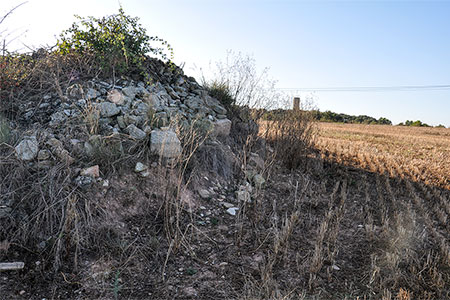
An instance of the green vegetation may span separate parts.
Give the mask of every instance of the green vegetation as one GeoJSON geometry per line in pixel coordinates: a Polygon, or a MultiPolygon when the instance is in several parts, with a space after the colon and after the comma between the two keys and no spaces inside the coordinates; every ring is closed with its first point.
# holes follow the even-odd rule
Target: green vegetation
{"type": "Polygon", "coordinates": [[[231,94],[231,92],[229,86],[216,80],[215,80],[211,82],[204,82],[204,86],[207,90],[210,95],[220,101],[222,105],[224,105],[227,110],[228,110],[232,107],[231,106],[235,104],[235,99],[231,94]]]}
{"type": "Polygon", "coordinates": [[[167,50],[172,58],[173,54],[173,50],[169,44],[161,38],[148,36],[144,27],[138,23],[139,18],[133,18],[125,14],[121,7],[118,14],[100,18],[89,17],[86,19],[76,16],[80,21],[79,23],[73,23],[72,27],[62,33],[58,42],[58,51],[62,54],[76,53],[83,55],[90,53],[95,57],[103,71],[123,74],[127,74],[133,72],[143,73],[146,55],[151,54],[157,55],[164,60],[168,59],[165,49],[167,50]],[[150,43],[159,43],[164,47],[154,47],[150,43]]]}
{"type": "Polygon", "coordinates": [[[427,124],[422,122],[419,120],[414,121],[410,120],[407,120],[404,124],[403,122],[398,124],[400,126],[406,126],[423,127],[431,127],[431,126],[427,124]]]}
{"type": "Polygon", "coordinates": [[[322,112],[318,111],[314,111],[315,119],[320,121],[329,122],[347,123],[360,124],[369,124],[388,125],[392,125],[392,123],[389,119],[382,117],[378,119],[365,115],[354,116],[340,113],[336,113],[329,111],[322,112]]]}
{"type": "MultiPolygon", "coordinates": [[[[324,122],[350,123],[355,124],[369,124],[388,125],[392,125],[392,123],[389,119],[382,117],[378,119],[368,116],[364,115],[354,116],[340,113],[336,113],[329,111],[321,112],[317,110],[312,111],[313,119],[324,122]]],[[[272,120],[276,119],[290,111],[291,110],[278,109],[276,110],[266,111],[264,114],[264,119],[268,120],[272,120]]]]}

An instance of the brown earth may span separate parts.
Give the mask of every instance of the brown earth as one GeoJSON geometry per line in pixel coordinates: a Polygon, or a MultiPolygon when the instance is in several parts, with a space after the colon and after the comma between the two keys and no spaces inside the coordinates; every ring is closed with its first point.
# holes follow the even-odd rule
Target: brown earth
{"type": "Polygon", "coordinates": [[[86,251],[74,262],[75,249],[67,249],[67,260],[59,272],[53,272],[51,259],[13,244],[0,247],[0,260],[24,260],[27,266],[21,271],[4,272],[0,274],[0,299],[404,299],[450,299],[450,240],[448,220],[450,213],[450,196],[448,177],[450,138],[449,130],[441,130],[376,126],[320,124],[316,155],[310,155],[298,169],[290,172],[277,162],[263,172],[267,181],[263,189],[254,189],[251,203],[236,202],[234,195],[238,183],[220,181],[212,172],[202,171],[193,184],[208,186],[212,196],[203,198],[184,184],[175,198],[167,196],[177,187],[177,173],[158,166],[153,168],[150,177],[142,178],[135,174],[115,174],[108,187],[98,186],[79,201],[93,202],[108,214],[110,222],[99,227],[96,236],[96,247],[86,251]],[[228,214],[222,202],[230,202],[239,208],[236,216],[228,214]]]}

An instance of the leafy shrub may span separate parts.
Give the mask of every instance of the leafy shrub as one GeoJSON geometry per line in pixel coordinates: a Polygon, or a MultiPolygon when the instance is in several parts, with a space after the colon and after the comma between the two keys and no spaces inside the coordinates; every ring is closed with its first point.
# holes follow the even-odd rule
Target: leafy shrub
{"type": "Polygon", "coordinates": [[[229,110],[231,106],[235,104],[235,100],[231,94],[230,88],[225,84],[215,80],[210,83],[205,83],[205,87],[210,95],[220,101],[223,106],[229,110]]]}
{"type": "Polygon", "coordinates": [[[80,54],[91,53],[95,56],[102,69],[107,72],[117,72],[120,74],[125,74],[136,71],[141,74],[144,72],[145,55],[152,54],[159,56],[164,60],[168,59],[165,50],[169,51],[171,58],[173,55],[173,51],[170,45],[164,40],[157,37],[151,37],[146,34],[146,29],[141,26],[138,22],[140,18],[133,18],[125,14],[121,7],[118,14],[100,18],[89,17],[86,19],[76,16],[80,21],[79,23],[73,23],[72,27],[62,33],[57,45],[60,53],[65,54],[75,52],[80,54]],[[165,48],[159,47],[153,47],[150,43],[159,43],[165,48]]]}
{"type": "Polygon", "coordinates": [[[30,69],[29,66],[32,60],[30,56],[18,54],[7,54],[0,56],[0,90],[9,90],[20,85],[27,77],[30,73],[30,69]]]}

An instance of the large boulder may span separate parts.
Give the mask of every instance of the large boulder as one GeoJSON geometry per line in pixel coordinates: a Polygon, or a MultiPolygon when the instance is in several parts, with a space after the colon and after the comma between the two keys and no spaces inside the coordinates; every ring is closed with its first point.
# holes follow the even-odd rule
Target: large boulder
{"type": "Polygon", "coordinates": [[[156,129],[151,131],[151,136],[150,147],[152,152],[156,153],[163,157],[168,158],[174,158],[180,156],[182,151],[181,143],[177,136],[175,132],[169,129],[163,130],[156,129]]]}

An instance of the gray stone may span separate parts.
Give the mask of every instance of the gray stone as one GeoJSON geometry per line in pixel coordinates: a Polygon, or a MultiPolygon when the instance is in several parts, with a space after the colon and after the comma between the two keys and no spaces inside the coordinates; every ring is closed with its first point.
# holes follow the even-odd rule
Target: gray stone
{"type": "Polygon", "coordinates": [[[149,177],[151,173],[150,172],[149,170],[145,170],[145,171],[139,173],[139,176],[144,177],[149,177]]]}
{"type": "Polygon", "coordinates": [[[205,189],[200,189],[198,192],[201,198],[204,199],[209,199],[211,195],[209,191],[205,189]]]}
{"type": "Polygon", "coordinates": [[[255,174],[257,175],[253,176],[253,181],[254,183],[256,188],[260,188],[265,184],[265,180],[263,176],[260,174],[255,174]]]}
{"type": "Polygon", "coordinates": [[[124,119],[124,117],[122,116],[118,116],[117,119],[116,118],[119,128],[124,129],[126,126],[124,119]]]}
{"type": "Polygon", "coordinates": [[[167,86],[166,89],[167,92],[172,99],[180,99],[179,95],[169,86],[167,86]]]}
{"type": "Polygon", "coordinates": [[[100,105],[100,113],[102,117],[112,117],[117,115],[121,112],[120,110],[115,103],[107,102],[102,102],[100,105]]]}
{"type": "Polygon", "coordinates": [[[251,202],[251,196],[250,192],[246,189],[242,189],[236,192],[236,197],[239,202],[251,202]]]}
{"type": "Polygon", "coordinates": [[[230,208],[234,207],[234,204],[227,202],[223,202],[221,203],[223,207],[228,209],[229,208],[230,208]]]}
{"type": "Polygon", "coordinates": [[[136,87],[130,86],[123,88],[122,91],[124,95],[131,98],[132,99],[134,99],[136,95],[137,92],[136,87]]]}
{"type": "Polygon", "coordinates": [[[137,162],[135,166],[135,167],[134,171],[138,173],[148,169],[148,167],[142,163],[141,162],[137,162]]]}
{"type": "Polygon", "coordinates": [[[38,108],[40,109],[44,109],[48,107],[50,107],[50,103],[44,102],[45,103],[41,103],[38,108]]]}
{"type": "Polygon", "coordinates": [[[124,118],[125,124],[129,125],[133,125],[140,126],[144,123],[144,117],[142,116],[138,116],[130,114],[128,114],[124,116],[124,118]]]}
{"type": "Polygon", "coordinates": [[[177,136],[175,132],[169,129],[163,130],[156,129],[151,132],[151,136],[150,147],[151,151],[158,154],[163,157],[168,158],[174,158],[179,156],[182,152],[181,143],[177,136]]]}
{"type": "Polygon", "coordinates": [[[221,115],[226,115],[227,111],[223,106],[215,104],[209,106],[218,114],[221,115]]]}
{"type": "Polygon", "coordinates": [[[136,102],[135,108],[136,114],[143,115],[147,114],[149,112],[150,108],[150,106],[148,104],[141,102],[137,103],[136,102]]]}
{"type": "Polygon", "coordinates": [[[89,88],[86,93],[86,94],[84,98],[88,100],[91,100],[96,98],[100,96],[100,93],[96,90],[92,88],[89,88]]]}
{"type": "Polygon", "coordinates": [[[133,124],[132,124],[128,126],[127,125],[126,131],[131,137],[138,140],[142,140],[146,138],[147,134],[142,130],[137,127],[133,124]]]}
{"type": "Polygon", "coordinates": [[[78,176],[75,180],[75,182],[78,186],[83,187],[85,187],[92,184],[94,180],[94,178],[90,176],[78,176]]]}
{"type": "Polygon", "coordinates": [[[51,120],[49,123],[50,126],[56,126],[66,122],[67,118],[67,116],[63,113],[65,112],[55,112],[50,116],[51,120]]]}
{"type": "Polygon", "coordinates": [[[25,137],[15,148],[16,154],[19,159],[26,161],[30,161],[36,158],[38,154],[39,150],[38,142],[36,138],[36,136],[28,136],[30,137],[25,137]]]}
{"type": "Polygon", "coordinates": [[[235,216],[237,212],[238,208],[234,207],[230,207],[232,208],[228,208],[226,211],[227,213],[233,216],[235,216]]]}
{"type": "Polygon", "coordinates": [[[51,155],[50,151],[46,150],[40,150],[38,153],[37,157],[40,161],[49,159],[51,155]]]}
{"type": "Polygon", "coordinates": [[[214,135],[217,136],[229,136],[231,128],[232,122],[228,119],[222,119],[215,122],[214,123],[214,135]]]}

